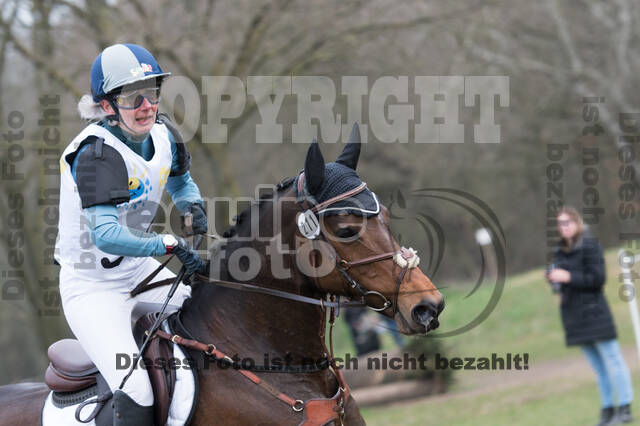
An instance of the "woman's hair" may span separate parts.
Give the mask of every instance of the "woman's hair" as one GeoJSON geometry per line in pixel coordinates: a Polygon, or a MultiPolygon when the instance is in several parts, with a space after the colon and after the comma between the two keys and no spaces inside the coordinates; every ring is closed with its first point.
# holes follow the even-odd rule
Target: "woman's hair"
{"type": "Polygon", "coordinates": [[[556,218],[563,214],[568,216],[572,221],[576,223],[577,227],[577,231],[575,235],[568,241],[561,236],[560,245],[567,249],[571,249],[584,232],[584,224],[583,220],[581,216],[575,208],[570,206],[563,206],[558,212],[556,218]]]}
{"type": "MultiPolygon", "coordinates": [[[[90,94],[83,95],[78,103],[78,110],[81,118],[88,121],[97,121],[101,120],[105,118],[109,115],[102,107],[100,103],[94,101],[90,94]]],[[[117,125],[117,121],[108,120],[110,125],[117,125]]]]}

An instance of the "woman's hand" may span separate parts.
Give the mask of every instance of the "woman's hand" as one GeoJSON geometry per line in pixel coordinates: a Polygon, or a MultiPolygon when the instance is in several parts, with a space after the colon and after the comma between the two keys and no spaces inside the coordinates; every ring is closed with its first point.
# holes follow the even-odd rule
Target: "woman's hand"
{"type": "Polygon", "coordinates": [[[185,212],[190,212],[192,215],[192,223],[191,228],[185,226],[185,217],[183,213],[182,220],[182,230],[183,234],[188,236],[193,235],[202,234],[206,234],[208,230],[208,223],[206,213],[204,209],[203,201],[199,201],[190,204],[185,212]]]}
{"type": "Polygon", "coordinates": [[[183,282],[188,285],[190,284],[190,276],[197,272],[202,273],[205,269],[205,265],[198,253],[184,238],[167,234],[163,238],[163,244],[165,244],[167,254],[175,254],[185,267],[186,268],[184,276],[183,282]]]}
{"type": "Polygon", "coordinates": [[[550,271],[547,276],[548,280],[552,282],[563,283],[569,283],[571,280],[571,275],[569,271],[562,269],[559,268],[555,268],[550,271]]]}

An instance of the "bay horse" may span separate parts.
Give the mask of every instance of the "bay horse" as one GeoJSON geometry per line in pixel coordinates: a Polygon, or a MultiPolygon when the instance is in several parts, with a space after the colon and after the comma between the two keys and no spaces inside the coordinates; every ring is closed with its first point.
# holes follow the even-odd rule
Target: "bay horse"
{"type": "MultiPolygon", "coordinates": [[[[438,326],[438,317],[444,306],[443,298],[427,276],[417,267],[417,256],[413,250],[401,248],[390,232],[388,211],[380,204],[377,210],[368,210],[366,205],[354,208],[351,202],[359,197],[367,202],[379,203],[374,193],[368,191],[355,172],[360,151],[360,135],[356,124],[349,141],[337,161],[326,165],[316,141],[308,149],[304,170],[297,178],[281,182],[273,192],[265,196],[237,217],[236,224],[224,234],[225,240],[215,245],[209,264],[209,276],[194,281],[191,298],[181,307],[180,322],[192,340],[216,345],[204,347],[261,363],[273,359],[317,360],[330,358],[324,336],[327,311],[335,312],[335,295],[356,300],[394,319],[400,332],[407,335],[424,334],[438,326]],[[233,256],[251,250],[259,264],[254,277],[242,279],[254,266],[249,255],[233,256]],[[277,269],[290,274],[275,274],[273,242],[278,246],[277,269]],[[338,196],[331,196],[336,192],[330,185],[341,186],[338,196]],[[255,231],[268,238],[256,241],[255,231]],[[253,286],[265,291],[241,291],[253,286]],[[313,249],[305,251],[310,242],[313,249]],[[331,210],[340,214],[326,214],[331,210]]],[[[269,385],[257,386],[233,368],[206,368],[198,372],[199,392],[191,425],[267,425],[332,424],[361,425],[365,422],[338,369],[322,368],[295,372],[295,366],[279,372],[257,372],[253,374],[269,385]],[[316,423],[309,421],[315,409],[341,411],[334,416],[316,423]],[[290,395],[293,403],[287,403],[283,396],[290,395]],[[338,398],[340,404],[325,404],[338,398]]],[[[23,383],[0,387],[0,425],[40,425],[40,411],[49,391],[45,384],[23,383]]]]}

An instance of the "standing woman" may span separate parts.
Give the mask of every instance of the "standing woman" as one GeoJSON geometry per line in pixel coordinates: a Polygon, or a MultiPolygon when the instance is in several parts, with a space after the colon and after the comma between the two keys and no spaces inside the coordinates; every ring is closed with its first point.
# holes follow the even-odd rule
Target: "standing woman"
{"type": "MultiPolygon", "coordinates": [[[[107,48],[95,59],[91,71],[91,95],[84,95],[78,106],[81,117],[94,120],[75,137],[64,151],[60,160],[61,185],[59,226],[55,257],[60,266],[60,292],[66,320],[84,350],[102,374],[113,393],[114,421],[116,425],[151,425],[153,421],[153,392],[145,369],[137,367],[121,389],[120,385],[128,370],[116,369],[116,354],[134,354],[139,350],[131,331],[131,311],[138,301],[163,303],[170,286],[159,287],[133,297],[128,293],[160,264],[151,257],[174,253],[186,267],[186,277],[203,268],[203,261],[184,239],[170,234],[158,235],[148,231],[166,189],[182,215],[192,213],[192,233],[204,233],[207,229],[207,220],[199,190],[189,173],[190,157],[179,137],[157,115],[162,80],[167,76],[147,49],[131,44],[117,44],[107,48]]],[[[181,283],[171,301],[178,306],[191,294],[189,287],[181,283]]],[[[158,281],[176,276],[164,268],[156,277],[158,281]]]]}
{"type": "Polygon", "coordinates": [[[603,254],[597,241],[586,234],[582,219],[577,210],[571,207],[564,207],[557,216],[558,229],[561,237],[559,246],[555,253],[554,266],[547,275],[549,282],[555,285],[559,285],[561,298],[561,314],[567,346],[579,345],[596,373],[601,399],[601,418],[599,426],[631,422],[630,405],[633,398],[633,391],[629,371],[620,351],[613,319],[603,291],[606,277],[603,254]],[[614,410],[614,391],[617,396],[618,408],[614,410]]]}

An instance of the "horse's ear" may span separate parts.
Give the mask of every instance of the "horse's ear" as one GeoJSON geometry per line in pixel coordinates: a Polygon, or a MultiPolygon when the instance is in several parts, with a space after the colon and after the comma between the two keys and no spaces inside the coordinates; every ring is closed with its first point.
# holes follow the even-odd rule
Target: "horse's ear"
{"type": "Polygon", "coordinates": [[[313,194],[317,192],[321,187],[324,180],[325,162],[319,147],[318,141],[314,139],[308,150],[305,162],[305,169],[304,169],[307,187],[310,193],[313,194]]]}
{"type": "Polygon", "coordinates": [[[361,140],[359,128],[358,124],[354,123],[348,142],[339,157],[336,161],[336,163],[342,164],[355,170],[356,169],[360,153],[361,144],[361,140]]]}

